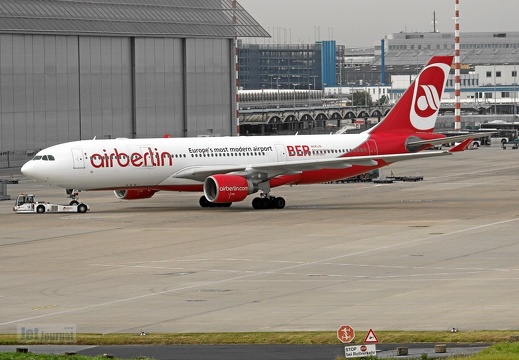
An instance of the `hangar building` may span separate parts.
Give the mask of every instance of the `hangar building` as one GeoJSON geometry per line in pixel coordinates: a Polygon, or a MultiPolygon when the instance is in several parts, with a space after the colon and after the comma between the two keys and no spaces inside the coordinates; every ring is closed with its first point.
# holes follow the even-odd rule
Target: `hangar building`
{"type": "Polygon", "coordinates": [[[207,135],[236,135],[236,74],[234,41],[236,37],[261,37],[270,35],[234,0],[127,0],[120,2],[109,0],[1,0],[0,5],[0,167],[19,166],[37,150],[58,143],[83,139],[127,137],[160,137],[166,134],[176,137],[207,135]]]}

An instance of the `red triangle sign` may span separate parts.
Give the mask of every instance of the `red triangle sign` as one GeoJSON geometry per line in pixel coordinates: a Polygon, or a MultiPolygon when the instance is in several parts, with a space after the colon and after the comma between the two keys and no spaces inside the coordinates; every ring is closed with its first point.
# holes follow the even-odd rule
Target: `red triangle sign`
{"type": "Polygon", "coordinates": [[[378,343],[379,341],[374,332],[372,329],[370,329],[367,334],[364,340],[364,343],[378,343]]]}

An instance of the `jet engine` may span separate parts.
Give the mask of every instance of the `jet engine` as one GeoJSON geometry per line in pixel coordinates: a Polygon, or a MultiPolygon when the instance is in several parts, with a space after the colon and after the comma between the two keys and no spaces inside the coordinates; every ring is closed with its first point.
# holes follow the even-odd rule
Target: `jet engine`
{"type": "Polygon", "coordinates": [[[117,198],[127,200],[133,200],[150,198],[154,195],[156,191],[152,190],[144,189],[126,189],[124,190],[115,190],[114,193],[117,198]]]}
{"type": "Polygon", "coordinates": [[[248,195],[253,193],[256,191],[251,181],[241,176],[235,175],[227,175],[219,174],[208,177],[204,182],[204,194],[207,199],[208,200],[213,203],[225,203],[238,202],[244,200],[248,195]]]}

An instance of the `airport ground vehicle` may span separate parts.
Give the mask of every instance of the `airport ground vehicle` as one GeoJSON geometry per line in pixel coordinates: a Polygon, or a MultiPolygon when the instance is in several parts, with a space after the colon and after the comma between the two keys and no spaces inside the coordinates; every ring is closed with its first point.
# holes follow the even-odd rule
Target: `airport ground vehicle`
{"type": "Polygon", "coordinates": [[[56,204],[45,202],[40,202],[36,201],[35,195],[31,194],[20,194],[17,199],[13,208],[13,211],[19,213],[50,213],[71,212],[84,213],[90,210],[88,205],[81,203],[72,202],[72,203],[68,205],[64,205],[56,204]]]}
{"type": "Polygon", "coordinates": [[[334,181],[336,182],[334,183],[341,183],[360,182],[369,182],[379,177],[380,171],[379,173],[379,169],[376,169],[369,172],[352,177],[347,178],[334,181]]]}
{"type": "Polygon", "coordinates": [[[519,147],[519,138],[514,138],[514,139],[510,141],[502,142],[502,148],[505,149],[509,146],[511,146],[512,149],[518,149],[519,147]]]}
{"type": "MultiPolygon", "coordinates": [[[[486,128],[486,129],[477,130],[476,132],[480,135],[485,132],[489,132],[489,136],[482,136],[475,138],[467,145],[467,149],[476,149],[484,145],[490,146],[491,142],[495,142],[497,140],[493,139],[491,141],[491,136],[497,136],[497,130],[493,129],[486,128]]],[[[459,135],[475,133],[474,131],[464,130],[459,131],[452,131],[442,132],[446,137],[446,142],[443,144],[436,145],[430,149],[441,150],[445,146],[453,146],[460,143],[457,141],[450,141],[449,137],[459,136],[459,135]]]]}
{"type": "Polygon", "coordinates": [[[508,122],[501,120],[496,120],[481,124],[479,131],[488,131],[493,133],[490,137],[491,143],[501,145],[508,143],[513,142],[518,138],[519,126],[519,122],[508,122]]]}

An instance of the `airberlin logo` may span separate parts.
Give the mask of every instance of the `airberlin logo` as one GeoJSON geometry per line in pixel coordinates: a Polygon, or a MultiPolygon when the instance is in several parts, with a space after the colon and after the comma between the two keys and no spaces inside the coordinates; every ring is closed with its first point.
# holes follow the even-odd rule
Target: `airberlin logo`
{"type": "Polygon", "coordinates": [[[110,168],[119,167],[123,168],[130,167],[157,167],[172,166],[172,157],[170,153],[166,152],[160,152],[155,148],[153,149],[149,147],[147,148],[141,148],[142,152],[134,152],[130,154],[122,152],[115,148],[110,152],[104,149],[102,154],[95,153],[90,156],[90,162],[93,168],[110,168]]]}
{"type": "Polygon", "coordinates": [[[247,193],[249,189],[248,187],[232,186],[220,186],[219,191],[222,192],[231,192],[240,191],[240,192],[247,191],[247,193]]]}
{"type": "Polygon", "coordinates": [[[410,116],[411,122],[414,127],[419,130],[429,130],[434,128],[437,113],[440,107],[441,100],[441,96],[450,67],[449,65],[442,63],[437,63],[425,68],[415,82],[413,99],[410,116]]]}
{"type": "Polygon", "coordinates": [[[432,85],[421,85],[421,91],[422,93],[419,97],[416,102],[416,107],[415,111],[423,117],[431,116],[433,114],[440,108],[440,100],[438,92],[436,88],[432,85]]]}

